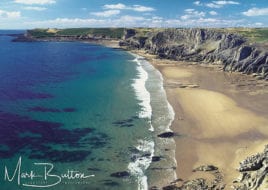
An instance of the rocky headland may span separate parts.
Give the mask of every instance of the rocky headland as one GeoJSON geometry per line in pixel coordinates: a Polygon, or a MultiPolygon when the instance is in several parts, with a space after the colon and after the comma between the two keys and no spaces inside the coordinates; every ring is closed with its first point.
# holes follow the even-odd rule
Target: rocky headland
{"type": "Polygon", "coordinates": [[[114,47],[120,47],[129,50],[144,50],[149,54],[156,55],[160,58],[182,61],[187,61],[208,64],[214,64],[222,65],[224,71],[236,71],[248,74],[252,74],[259,79],[264,79],[268,80],[268,56],[267,45],[263,48],[249,42],[250,41],[238,33],[230,32],[220,29],[201,29],[197,28],[187,29],[128,29],[118,28],[114,29],[108,28],[102,29],[72,29],[65,29],[61,30],[53,29],[39,29],[29,30],[24,34],[17,35],[17,37],[12,41],[17,42],[50,41],[82,41],[103,44],[108,44],[112,41],[114,47]]]}
{"type": "Polygon", "coordinates": [[[151,54],[156,55],[160,58],[170,59],[180,61],[188,61],[209,64],[216,64],[223,65],[223,71],[236,71],[248,74],[252,74],[255,73],[257,78],[268,80],[268,52],[260,49],[248,42],[246,38],[242,37],[241,35],[225,32],[218,29],[200,29],[194,28],[192,29],[164,29],[164,30],[148,32],[142,35],[134,29],[129,29],[125,30],[124,40],[120,41],[120,46],[130,50],[137,49],[142,49],[151,54]]]}

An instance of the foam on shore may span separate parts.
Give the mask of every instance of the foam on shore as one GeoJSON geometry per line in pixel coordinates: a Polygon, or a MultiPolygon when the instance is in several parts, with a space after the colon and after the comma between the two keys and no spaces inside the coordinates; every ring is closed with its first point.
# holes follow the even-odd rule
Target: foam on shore
{"type": "MultiPolygon", "coordinates": [[[[145,171],[147,170],[151,163],[152,158],[154,154],[154,141],[152,140],[138,140],[138,144],[136,148],[139,152],[140,153],[136,155],[136,160],[130,163],[129,162],[128,168],[131,174],[137,177],[138,185],[138,189],[141,190],[147,190],[148,188],[147,176],[145,175],[145,171]],[[150,156],[143,156],[146,154],[150,156]]],[[[152,108],[150,103],[151,101],[150,94],[146,88],[146,82],[148,79],[148,74],[143,68],[140,61],[141,57],[136,55],[134,60],[133,60],[137,65],[137,70],[138,72],[136,80],[135,78],[132,85],[135,91],[137,99],[139,100],[139,105],[141,106],[140,111],[138,114],[139,118],[147,120],[150,127],[149,129],[150,131],[154,131],[154,129],[151,122],[152,112],[152,108]]]]}
{"type": "Polygon", "coordinates": [[[152,131],[152,136],[138,141],[138,146],[135,147],[140,151],[135,156],[137,159],[129,164],[128,168],[131,174],[138,177],[137,178],[140,190],[147,189],[149,185],[161,187],[162,185],[166,185],[171,181],[176,179],[176,173],[174,169],[177,165],[175,157],[175,142],[173,138],[169,139],[162,139],[157,137],[157,135],[164,132],[171,131],[170,127],[175,116],[175,113],[168,101],[165,90],[163,86],[163,78],[160,72],[142,57],[134,54],[132,55],[136,58],[133,60],[137,65],[138,74],[132,85],[136,93],[136,96],[139,101],[139,105],[141,106],[141,110],[138,114],[139,118],[144,119],[147,121],[150,127],[148,130],[152,131]],[[163,157],[164,159],[156,163],[152,163],[152,158],[154,155],[163,157]],[[148,170],[149,167],[157,167],[168,168],[160,172],[156,170],[148,170]],[[170,151],[165,151],[166,149],[170,149],[170,151]],[[148,180],[148,174],[150,178],[148,180]]]}

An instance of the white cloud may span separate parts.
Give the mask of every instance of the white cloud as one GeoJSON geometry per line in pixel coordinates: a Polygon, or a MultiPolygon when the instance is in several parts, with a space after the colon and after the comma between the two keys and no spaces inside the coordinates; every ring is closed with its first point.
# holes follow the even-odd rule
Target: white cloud
{"type": "Polygon", "coordinates": [[[255,26],[259,27],[263,26],[263,23],[258,22],[254,24],[256,25],[255,26]]]}
{"type": "Polygon", "coordinates": [[[242,13],[243,15],[250,16],[267,16],[268,14],[268,8],[252,8],[247,11],[242,13]]]}
{"type": "Polygon", "coordinates": [[[155,11],[155,9],[151,7],[142,6],[140,5],[133,5],[135,6],[128,8],[131,10],[139,12],[148,12],[155,11]]]}
{"type": "Polygon", "coordinates": [[[121,11],[119,10],[106,10],[108,11],[97,12],[93,12],[90,14],[96,16],[101,17],[108,17],[120,14],[121,11]]]}
{"type": "Polygon", "coordinates": [[[220,5],[226,5],[230,4],[237,5],[241,3],[234,1],[232,1],[221,0],[219,1],[213,1],[213,3],[220,5]]]}
{"type": "MultiPolygon", "coordinates": [[[[120,17],[114,18],[87,19],[75,18],[59,18],[51,20],[47,20],[27,22],[21,22],[21,26],[24,28],[59,28],[82,27],[168,27],[213,27],[211,28],[220,27],[237,27],[249,25],[247,21],[242,19],[238,20],[229,20],[213,18],[204,18],[206,17],[198,18],[190,18],[185,20],[181,19],[165,19],[161,17],[154,16],[150,17],[134,16],[129,15],[125,15],[120,17]]],[[[256,26],[258,24],[254,23],[252,25],[256,26]]]]}
{"type": "Polygon", "coordinates": [[[196,10],[194,9],[186,9],[183,11],[191,13],[192,12],[196,10]]]}
{"type": "Polygon", "coordinates": [[[214,16],[219,14],[215,11],[210,11],[209,14],[214,16]]]}
{"type": "Polygon", "coordinates": [[[102,7],[105,9],[126,9],[126,5],[119,3],[117,4],[107,4],[102,7]]]}
{"type": "Polygon", "coordinates": [[[113,22],[115,26],[124,26],[122,27],[134,26],[138,24],[139,22],[142,26],[143,24],[141,23],[146,21],[146,18],[139,16],[134,16],[126,15],[124,16],[123,16],[117,19],[114,19],[113,22]]]}
{"type": "Polygon", "coordinates": [[[41,11],[43,11],[47,9],[48,8],[43,7],[29,6],[25,7],[22,9],[28,10],[41,11]]]}
{"type": "Polygon", "coordinates": [[[180,24],[181,27],[207,27],[211,28],[220,27],[239,27],[244,25],[245,21],[246,20],[239,19],[241,20],[228,20],[224,19],[208,18],[199,18],[197,19],[193,19],[182,22],[180,24]]]}
{"type": "Polygon", "coordinates": [[[10,11],[0,10],[0,18],[3,19],[3,18],[6,19],[16,19],[21,17],[21,12],[17,11],[10,11]]]}
{"type": "Polygon", "coordinates": [[[212,3],[207,3],[206,6],[212,8],[221,8],[223,6],[221,5],[220,5],[212,3]]]}
{"type": "Polygon", "coordinates": [[[108,20],[98,19],[90,19],[72,18],[55,18],[57,19],[47,20],[37,21],[25,22],[22,24],[28,28],[61,28],[80,27],[85,27],[96,26],[94,27],[102,26],[106,25],[108,20]]]}
{"type": "Polygon", "coordinates": [[[167,27],[206,27],[210,28],[221,27],[239,27],[244,25],[245,21],[246,20],[230,20],[211,18],[199,18],[195,19],[183,20],[176,19],[170,20],[166,20],[164,25],[167,27]]]}
{"type": "Polygon", "coordinates": [[[153,16],[152,19],[157,20],[163,20],[163,17],[155,16],[153,16]]]}
{"type": "Polygon", "coordinates": [[[147,24],[151,24],[151,19],[143,18],[145,17],[133,16],[126,15],[115,19],[106,18],[104,19],[94,19],[88,18],[90,19],[72,18],[58,18],[50,20],[35,21],[29,22],[24,22],[22,26],[26,26],[26,28],[60,28],[81,27],[124,27],[145,26],[150,26],[147,24]]]}
{"type": "Polygon", "coordinates": [[[43,5],[48,4],[52,4],[56,3],[56,0],[14,0],[15,3],[24,4],[31,5],[36,4],[43,5]]]}
{"type": "Polygon", "coordinates": [[[213,8],[221,8],[226,5],[237,5],[241,3],[234,1],[218,0],[220,1],[213,1],[210,3],[204,4],[208,7],[213,8]]]}
{"type": "Polygon", "coordinates": [[[154,11],[156,10],[152,7],[148,7],[140,5],[126,6],[125,4],[119,3],[117,4],[107,4],[103,6],[104,9],[108,9],[123,10],[130,10],[138,12],[149,12],[154,11]]]}
{"type": "Polygon", "coordinates": [[[187,9],[185,10],[186,14],[182,16],[181,17],[182,20],[186,20],[196,18],[204,17],[206,13],[201,11],[202,12],[197,11],[194,9],[187,9]]]}
{"type": "Polygon", "coordinates": [[[198,6],[201,6],[203,4],[199,1],[194,1],[196,2],[192,3],[198,6]]]}

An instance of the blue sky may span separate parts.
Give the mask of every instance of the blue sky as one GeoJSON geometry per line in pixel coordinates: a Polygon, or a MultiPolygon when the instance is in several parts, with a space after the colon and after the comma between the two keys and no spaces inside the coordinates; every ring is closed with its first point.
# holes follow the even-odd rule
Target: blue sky
{"type": "Polygon", "coordinates": [[[86,27],[268,27],[268,0],[202,0],[198,1],[194,0],[0,0],[0,29],[14,29],[49,28],[86,27]]]}

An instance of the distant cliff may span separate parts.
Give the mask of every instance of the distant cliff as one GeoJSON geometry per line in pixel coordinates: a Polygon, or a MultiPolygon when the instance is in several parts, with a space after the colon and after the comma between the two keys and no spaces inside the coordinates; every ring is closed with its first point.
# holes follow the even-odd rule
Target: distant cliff
{"type": "Polygon", "coordinates": [[[17,38],[13,41],[85,41],[94,42],[114,40],[120,40],[119,45],[126,49],[142,49],[151,54],[157,55],[161,58],[183,61],[188,61],[201,63],[218,64],[222,65],[224,71],[236,71],[248,74],[254,74],[260,79],[264,79],[268,80],[268,29],[240,29],[237,34],[238,29],[231,30],[229,29],[200,29],[196,28],[190,29],[168,29],[146,28],[129,29],[119,28],[71,28],[69,29],[40,29],[28,30],[26,34],[17,36],[17,38]],[[264,48],[257,45],[253,42],[260,39],[265,39],[267,44],[264,48]],[[254,36],[262,36],[262,38],[254,39],[250,42],[249,38],[244,38],[246,33],[247,37],[254,36]]]}
{"type": "Polygon", "coordinates": [[[124,29],[122,28],[71,28],[67,29],[39,29],[27,30],[27,32],[23,35],[17,35],[17,38],[12,41],[18,42],[22,42],[43,41],[91,41],[93,42],[101,40],[117,40],[121,39],[124,33],[124,29]]]}
{"type": "Polygon", "coordinates": [[[203,63],[218,64],[222,64],[225,71],[236,71],[248,74],[256,73],[259,78],[268,80],[268,52],[248,43],[247,39],[240,35],[224,32],[219,29],[199,29],[196,28],[192,29],[162,29],[149,31],[141,33],[135,29],[129,29],[125,30],[124,39],[120,42],[120,46],[130,49],[143,49],[152,54],[157,55],[161,58],[164,58],[182,61],[189,61],[203,63]]]}

